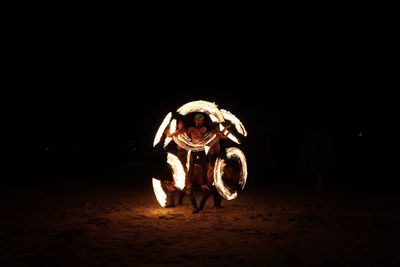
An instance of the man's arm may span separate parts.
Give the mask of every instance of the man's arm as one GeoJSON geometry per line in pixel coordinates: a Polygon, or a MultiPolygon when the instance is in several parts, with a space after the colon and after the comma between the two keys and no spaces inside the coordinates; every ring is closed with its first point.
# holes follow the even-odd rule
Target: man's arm
{"type": "Polygon", "coordinates": [[[167,137],[172,137],[177,135],[185,131],[184,127],[183,126],[183,122],[179,122],[178,124],[178,128],[175,132],[171,133],[170,134],[169,130],[166,130],[165,132],[167,137]]]}
{"type": "Polygon", "coordinates": [[[181,130],[177,129],[179,130],[174,131],[176,132],[171,133],[167,130],[166,129],[166,133],[165,131],[167,137],[172,137],[177,135],[183,131],[181,130]]]}
{"type": "Polygon", "coordinates": [[[225,130],[229,129],[232,125],[233,124],[229,123],[223,128],[222,132],[225,132],[225,130]]]}
{"type": "Polygon", "coordinates": [[[230,131],[229,131],[225,134],[222,132],[218,132],[218,135],[220,139],[227,139],[229,134],[232,132],[230,131]]]}

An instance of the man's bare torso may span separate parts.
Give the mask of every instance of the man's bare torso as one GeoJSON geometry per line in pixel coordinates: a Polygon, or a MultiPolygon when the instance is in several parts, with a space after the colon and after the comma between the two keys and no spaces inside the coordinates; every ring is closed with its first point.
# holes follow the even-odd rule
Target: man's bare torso
{"type": "Polygon", "coordinates": [[[193,143],[198,142],[203,138],[205,133],[206,133],[206,126],[205,128],[204,126],[199,128],[195,127],[190,127],[188,130],[188,134],[189,136],[192,140],[193,143]]]}

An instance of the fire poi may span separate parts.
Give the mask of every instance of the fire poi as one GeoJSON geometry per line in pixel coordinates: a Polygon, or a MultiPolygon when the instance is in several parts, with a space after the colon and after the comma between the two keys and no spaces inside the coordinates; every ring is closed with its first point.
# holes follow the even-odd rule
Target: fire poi
{"type": "Polygon", "coordinates": [[[153,147],[161,148],[167,155],[167,162],[170,168],[172,179],[167,179],[163,177],[153,177],[152,182],[155,195],[157,200],[162,207],[167,207],[167,192],[180,191],[179,205],[182,203],[184,193],[188,194],[195,210],[192,212],[196,213],[202,209],[209,195],[210,190],[214,189],[214,198],[221,196],[227,200],[235,199],[238,195],[239,190],[244,190],[247,178],[247,166],[245,154],[239,147],[241,144],[240,139],[247,137],[247,131],[241,121],[233,114],[225,109],[221,109],[213,102],[199,100],[186,103],[173,112],[167,114],[159,127],[154,139],[153,147]],[[203,197],[198,208],[192,192],[199,185],[203,191],[203,197]],[[224,139],[229,139],[230,147],[220,148],[219,142],[224,139]],[[185,129],[184,122],[192,117],[195,125],[185,129]],[[177,148],[173,152],[169,148],[174,142],[177,148]],[[207,121],[209,125],[202,123],[207,121]]]}

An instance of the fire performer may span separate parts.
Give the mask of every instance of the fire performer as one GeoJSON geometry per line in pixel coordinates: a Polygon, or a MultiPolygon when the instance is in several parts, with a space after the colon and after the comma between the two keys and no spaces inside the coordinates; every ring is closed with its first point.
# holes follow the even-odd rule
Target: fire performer
{"type": "MultiPolygon", "coordinates": [[[[157,168],[161,170],[163,166],[169,165],[173,181],[165,177],[165,173],[158,176],[164,178],[164,187],[160,184],[160,180],[156,178],[152,179],[154,192],[160,205],[164,207],[167,200],[166,190],[172,191],[177,190],[181,191],[178,204],[182,203],[185,190],[189,196],[194,208],[193,212],[197,213],[203,209],[206,201],[213,188],[217,189],[215,193],[214,206],[220,206],[220,195],[229,201],[237,197],[237,191],[244,188],[247,178],[247,167],[245,155],[236,145],[224,149],[226,137],[240,145],[240,140],[236,137],[236,132],[244,137],[248,134],[243,125],[238,118],[227,110],[219,109],[215,103],[200,100],[187,103],[177,109],[177,116],[184,116],[193,113],[195,125],[186,130],[181,119],[178,126],[178,131],[175,130],[177,125],[172,112],[167,113],[154,138],[153,147],[164,150],[163,157],[167,156],[167,163],[157,168]],[[202,188],[203,196],[198,207],[192,191],[198,188],[202,188]],[[221,123],[227,122],[236,128],[235,134],[229,132],[223,135],[230,126],[220,131],[221,123]],[[210,120],[217,123],[210,130],[203,125],[205,114],[209,115],[210,120]],[[173,139],[175,144],[168,145],[173,139]],[[165,129],[169,126],[169,130],[165,129]]],[[[172,201],[170,206],[175,206],[172,201]]]]}
{"type": "MultiPolygon", "coordinates": [[[[210,193],[210,189],[207,184],[207,162],[205,151],[201,150],[202,151],[193,151],[190,158],[190,163],[188,172],[189,184],[186,191],[194,208],[193,213],[197,213],[203,210],[206,201],[210,193]],[[200,184],[201,189],[203,193],[203,196],[200,203],[200,205],[198,208],[193,192],[194,186],[200,184]],[[199,170],[201,178],[199,182],[196,179],[195,167],[200,166],[199,170]]],[[[207,128],[203,125],[204,121],[204,117],[201,113],[197,113],[194,118],[195,126],[188,127],[187,133],[193,143],[199,142],[204,136],[207,130],[207,128]]]]}

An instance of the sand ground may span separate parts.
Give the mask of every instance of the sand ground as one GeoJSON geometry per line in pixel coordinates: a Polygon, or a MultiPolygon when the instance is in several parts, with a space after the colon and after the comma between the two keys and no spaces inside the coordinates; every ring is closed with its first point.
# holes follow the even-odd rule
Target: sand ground
{"type": "Polygon", "coordinates": [[[0,226],[1,244],[0,260],[3,266],[170,266],[178,265],[197,266],[400,266],[398,196],[394,194],[363,192],[317,191],[313,188],[290,186],[271,186],[248,183],[237,199],[229,201],[223,200],[221,209],[214,209],[210,197],[202,214],[193,214],[187,197],[182,207],[167,209],[160,207],[154,195],[150,180],[139,177],[116,179],[105,179],[57,183],[24,187],[15,186],[2,192],[1,205],[1,222],[0,226]]]}

